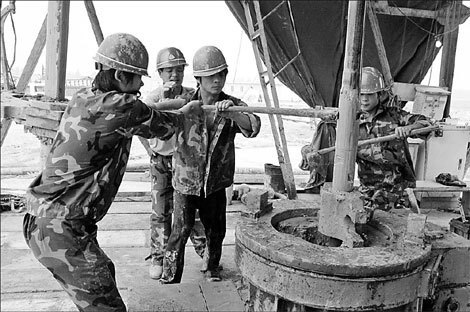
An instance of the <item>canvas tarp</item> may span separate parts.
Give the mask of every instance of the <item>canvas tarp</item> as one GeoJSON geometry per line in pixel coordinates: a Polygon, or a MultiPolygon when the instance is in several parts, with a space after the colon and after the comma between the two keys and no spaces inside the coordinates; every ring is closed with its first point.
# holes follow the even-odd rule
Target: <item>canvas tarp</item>
{"type": "MultiPolygon", "coordinates": [[[[317,1],[287,1],[273,0],[271,1],[259,1],[262,16],[266,15],[279,4],[283,2],[275,12],[266,18],[264,22],[273,70],[277,72],[295,56],[300,49],[301,54],[295,61],[279,74],[278,79],[293,91],[310,106],[320,105],[328,107],[337,107],[340,92],[347,26],[348,1],[317,1]]],[[[439,50],[436,43],[445,28],[434,19],[377,14],[379,24],[387,56],[394,81],[409,83],[421,83],[439,50]]],[[[366,18],[364,31],[363,66],[372,66],[381,69],[376,45],[368,18],[366,18]]],[[[388,5],[403,8],[415,8],[429,10],[437,10],[447,5],[447,1],[415,0],[388,1],[388,5]]],[[[225,1],[228,7],[244,30],[248,35],[248,30],[243,6],[240,1],[225,1]]],[[[248,2],[253,18],[255,15],[252,2],[248,2]]]]}

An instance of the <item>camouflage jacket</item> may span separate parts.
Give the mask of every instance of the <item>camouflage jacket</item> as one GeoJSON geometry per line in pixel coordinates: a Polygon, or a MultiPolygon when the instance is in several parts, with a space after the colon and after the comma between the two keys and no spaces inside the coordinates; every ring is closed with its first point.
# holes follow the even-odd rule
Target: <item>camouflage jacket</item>
{"type": "MultiPolygon", "coordinates": [[[[164,100],[172,98],[180,98],[190,100],[196,90],[192,88],[182,86],[181,94],[173,97],[167,98],[164,97],[163,86],[159,86],[159,87],[151,92],[148,96],[143,99],[144,102],[149,104],[162,102],[164,100]]],[[[173,154],[174,149],[176,142],[176,135],[165,141],[161,140],[157,138],[153,138],[149,139],[149,145],[153,152],[162,155],[168,156],[173,154]]]]}
{"type": "MultiPolygon", "coordinates": [[[[253,114],[245,113],[250,119],[251,123],[251,129],[243,129],[236,124],[233,120],[219,116],[214,116],[212,128],[206,124],[206,119],[205,114],[201,115],[194,119],[187,119],[184,124],[184,128],[177,133],[176,149],[173,158],[173,178],[172,182],[174,189],[186,195],[194,195],[201,196],[201,190],[204,190],[205,196],[230,186],[233,182],[233,178],[235,169],[235,149],[234,140],[236,133],[241,132],[245,137],[250,138],[254,137],[259,133],[261,124],[259,117],[253,114]]],[[[247,104],[236,98],[221,92],[219,96],[218,100],[231,99],[236,106],[247,106],[247,104]]],[[[199,90],[198,89],[191,100],[200,99],[199,90]]]]}
{"type": "MultiPolygon", "coordinates": [[[[358,146],[356,161],[358,164],[358,175],[362,185],[377,185],[383,183],[391,185],[399,183],[407,184],[406,188],[414,186],[416,179],[411,157],[406,139],[397,139],[390,141],[358,146]]],[[[425,116],[411,114],[395,106],[389,107],[380,106],[373,118],[367,118],[367,113],[361,113],[360,117],[359,132],[359,140],[370,139],[389,135],[394,133],[395,128],[418,123],[425,127],[430,125],[429,121],[425,116]]]]}
{"type": "Polygon", "coordinates": [[[46,162],[45,168],[27,189],[26,197],[28,213],[40,217],[71,219],[86,219],[98,222],[107,212],[120,186],[128,160],[132,137],[120,134],[115,130],[135,128],[140,135],[148,138],[157,136],[165,137],[174,132],[174,127],[180,126],[185,116],[179,112],[157,112],[148,108],[136,95],[114,92],[92,91],[88,89],[82,89],[76,93],[66,108],[46,162]]]}

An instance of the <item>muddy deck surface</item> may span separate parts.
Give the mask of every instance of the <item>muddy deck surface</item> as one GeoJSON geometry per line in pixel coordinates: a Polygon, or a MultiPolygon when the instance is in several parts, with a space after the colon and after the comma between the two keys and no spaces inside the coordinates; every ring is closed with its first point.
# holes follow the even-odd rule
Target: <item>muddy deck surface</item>
{"type": "MultiPolygon", "coordinates": [[[[227,233],[224,242],[221,263],[223,267],[221,282],[207,282],[199,270],[202,261],[196,254],[190,241],[186,246],[185,268],[181,284],[163,285],[148,276],[148,261],[143,261],[149,252],[149,224],[151,205],[150,201],[140,201],[139,197],[135,197],[133,201],[114,202],[105,218],[99,223],[98,240],[101,246],[113,261],[116,267],[117,284],[124,301],[130,311],[245,311],[243,295],[246,290],[234,261],[234,230],[242,203],[236,202],[227,209],[227,233]]],[[[1,212],[1,311],[77,311],[75,306],[53,277],[34,257],[25,242],[22,233],[22,224],[24,213],[9,212],[1,212]]],[[[7,190],[14,190],[20,193],[29,183],[31,179],[17,177],[13,179],[2,179],[2,194],[7,190]]],[[[128,195],[134,192],[148,193],[149,183],[133,182],[125,181],[122,185],[120,191],[128,195]]],[[[133,200],[131,196],[124,200],[133,200]]]]}
{"type": "MultiPolygon", "coordinates": [[[[149,252],[149,223],[151,204],[148,200],[148,190],[150,186],[148,182],[124,181],[119,192],[126,195],[113,204],[104,219],[99,223],[98,240],[101,246],[116,265],[116,276],[119,289],[125,303],[130,311],[243,311],[247,309],[248,288],[234,262],[235,238],[234,233],[243,205],[237,201],[227,207],[227,233],[224,242],[221,263],[223,267],[221,282],[207,282],[199,271],[202,261],[195,253],[189,240],[186,247],[185,268],[181,284],[163,285],[148,277],[148,261],[143,261],[149,252]]],[[[1,311],[77,311],[75,306],[49,272],[39,264],[27,247],[22,234],[22,222],[24,213],[2,212],[1,220],[1,311]]],[[[6,178],[2,177],[1,185],[2,193],[22,193],[33,177],[24,177],[6,178]]],[[[441,213],[430,211],[429,218],[435,222],[444,225],[455,215],[451,214],[443,218],[441,213]]],[[[320,195],[308,194],[299,194],[299,198],[304,201],[318,202],[320,195]]]]}

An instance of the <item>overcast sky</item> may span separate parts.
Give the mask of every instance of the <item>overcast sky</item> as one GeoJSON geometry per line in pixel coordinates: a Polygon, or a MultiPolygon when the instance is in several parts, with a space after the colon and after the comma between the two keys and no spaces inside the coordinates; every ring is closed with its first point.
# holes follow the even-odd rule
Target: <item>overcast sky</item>
{"type": "MultiPolygon", "coordinates": [[[[104,36],[117,32],[131,33],[140,39],[148,49],[150,58],[149,71],[150,75],[155,76],[155,60],[158,50],[167,46],[177,46],[183,51],[189,64],[191,64],[194,52],[203,45],[214,45],[220,48],[224,54],[229,65],[228,81],[249,81],[258,82],[256,67],[251,44],[227,6],[224,1],[93,1],[104,36]]],[[[84,75],[95,75],[93,57],[97,46],[83,1],[71,1],[67,70],[68,74],[80,73],[84,75]]],[[[20,1],[16,2],[16,12],[13,16],[17,36],[16,59],[14,68],[22,69],[26,62],[47,10],[47,1],[20,1]]],[[[454,78],[454,89],[470,90],[468,75],[470,68],[470,19],[460,27],[454,78]]],[[[6,45],[10,63],[12,59],[14,38],[10,18],[5,23],[6,45]]],[[[437,61],[432,71],[431,84],[436,84],[439,73],[439,65],[437,61]]],[[[37,69],[45,62],[44,52],[37,69]]],[[[2,8],[9,2],[2,1],[2,8]]],[[[465,5],[470,6],[470,1],[464,1],[465,5]]],[[[191,66],[186,76],[190,76],[191,66]]]]}

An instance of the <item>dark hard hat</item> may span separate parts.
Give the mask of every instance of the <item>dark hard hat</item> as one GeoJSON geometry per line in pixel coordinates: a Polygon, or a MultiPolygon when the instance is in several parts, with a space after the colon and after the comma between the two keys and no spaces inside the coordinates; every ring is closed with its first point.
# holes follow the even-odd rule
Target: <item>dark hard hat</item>
{"type": "Polygon", "coordinates": [[[128,72],[140,75],[148,76],[147,68],[149,59],[147,50],[140,40],[132,35],[124,33],[115,33],[106,37],[100,45],[96,54],[93,59],[99,63],[114,69],[128,72]]]}
{"type": "Polygon", "coordinates": [[[156,64],[157,69],[161,69],[165,68],[178,66],[181,65],[186,66],[188,65],[182,52],[178,49],[174,47],[168,47],[159,51],[157,57],[157,66],[156,64]]]}
{"type": "Polygon", "coordinates": [[[381,72],[377,69],[373,67],[363,67],[361,74],[361,87],[360,94],[371,94],[382,91],[386,89],[384,79],[381,72]]]}
{"type": "Polygon", "coordinates": [[[193,75],[196,77],[206,76],[210,76],[222,71],[226,69],[228,66],[225,59],[223,54],[217,47],[213,46],[204,46],[197,50],[193,58],[193,75]]]}

